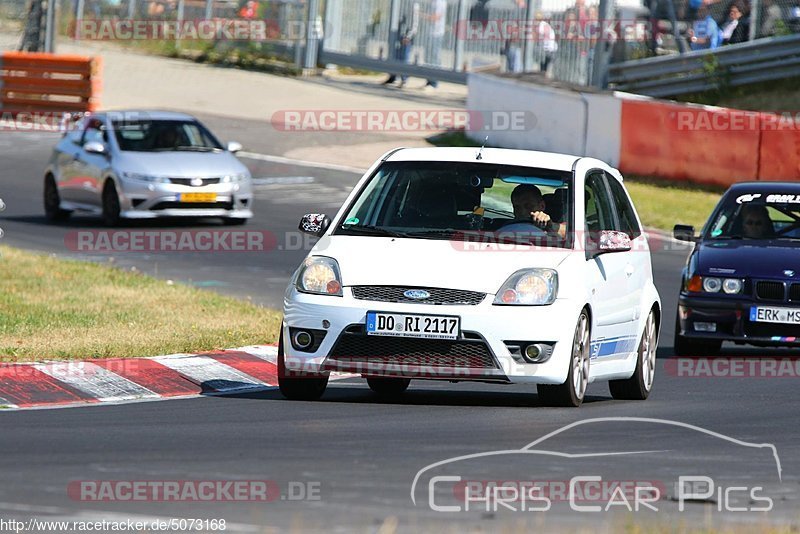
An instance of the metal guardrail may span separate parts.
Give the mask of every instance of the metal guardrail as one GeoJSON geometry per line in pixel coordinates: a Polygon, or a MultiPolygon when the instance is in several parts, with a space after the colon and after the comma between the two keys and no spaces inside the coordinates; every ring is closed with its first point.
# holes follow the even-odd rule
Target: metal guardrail
{"type": "Polygon", "coordinates": [[[656,97],[665,97],[717,89],[723,86],[736,86],[800,76],[800,34],[758,40],[710,50],[696,51],[680,55],[651,58],[609,65],[609,88],[656,97]]]}

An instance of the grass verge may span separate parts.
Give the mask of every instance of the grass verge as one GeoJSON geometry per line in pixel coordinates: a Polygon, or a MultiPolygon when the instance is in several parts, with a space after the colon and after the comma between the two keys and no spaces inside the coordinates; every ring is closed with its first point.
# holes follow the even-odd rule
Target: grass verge
{"type": "Polygon", "coordinates": [[[175,284],[103,265],[60,259],[4,247],[0,248],[0,361],[28,361],[50,359],[75,359],[150,356],[184,352],[193,352],[275,342],[281,319],[280,313],[229,297],[179,284],[175,284]]]}
{"type": "MultiPolygon", "coordinates": [[[[701,228],[717,203],[724,189],[687,183],[675,182],[649,177],[627,175],[625,179],[625,185],[631,196],[637,211],[644,225],[648,227],[671,231],[675,224],[691,224],[697,229],[701,228]]],[[[426,138],[431,145],[438,146],[471,147],[481,145],[468,138],[462,131],[449,131],[426,138]]]]}

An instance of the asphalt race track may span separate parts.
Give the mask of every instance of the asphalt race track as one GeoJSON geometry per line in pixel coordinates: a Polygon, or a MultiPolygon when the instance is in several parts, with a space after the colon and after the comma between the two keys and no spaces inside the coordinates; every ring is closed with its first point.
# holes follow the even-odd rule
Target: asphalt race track
{"type": "MultiPolygon", "coordinates": [[[[671,348],[679,274],[688,251],[654,239],[654,273],[664,306],[656,383],[650,399],[644,402],[613,401],[604,382],[590,385],[585,403],[579,410],[540,408],[534,392],[525,387],[415,381],[402,401],[380,402],[359,379],[334,382],[319,403],[286,402],[276,390],[248,395],[62,409],[0,413],[0,519],[151,520],[158,518],[225,518],[228,531],[270,532],[272,528],[294,531],[382,531],[476,527],[485,530],[535,528],[549,531],[590,526],[594,530],[615,532],[634,521],[658,526],[680,524],[753,529],[798,520],[800,489],[800,433],[796,395],[798,377],[688,377],[676,372],[671,348]],[[599,475],[605,480],[669,480],[672,475],[713,471],[717,488],[746,486],[771,497],[774,506],[770,512],[736,512],[732,508],[759,508],[759,499],[750,494],[733,502],[724,491],[680,510],[668,483],[658,511],[576,512],[564,502],[555,502],[550,510],[535,513],[507,510],[432,511],[427,491],[431,470],[423,473],[412,502],[412,483],[421,468],[453,457],[498,450],[515,451],[565,425],[589,419],[622,417],[678,421],[733,438],[735,442],[683,427],[654,422],[609,420],[579,425],[545,442],[550,450],[573,453],[577,457],[518,455],[492,458],[443,471],[472,480],[506,480],[533,476],[560,482],[576,475],[599,475]],[[81,498],[68,488],[80,481],[156,480],[267,480],[282,493],[272,502],[105,502],[81,498]],[[774,444],[781,470],[779,479],[775,457],[765,449],[744,444],[774,444]],[[585,456],[624,451],[642,454],[585,456]]],[[[295,240],[297,223],[303,212],[334,212],[358,176],[354,173],[242,158],[261,182],[257,190],[256,217],[244,229],[273,232],[279,246],[265,253],[115,254],[114,264],[279,307],[286,281],[306,252],[295,240]]],[[[4,244],[86,259],[65,246],[67,232],[101,228],[99,221],[77,216],[62,227],[45,224],[41,203],[42,172],[54,138],[51,134],[3,134],[0,138],[2,161],[0,196],[8,206],[0,219],[4,244]]],[[[203,117],[220,138],[242,140],[250,152],[274,155],[279,133],[255,123],[242,125],[225,118],[203,117]]],[[[789,354],[785,351],[730,347],[727,356],[755,359],[789,354]]],[[[179,229],[206,229],[218,223],[168,223],[179,229]]],[[[132,226],[163,229],[163,223],[132,226]]],[[[97,255],[87,259],[108,262],[108,256],[97,255]]]]}

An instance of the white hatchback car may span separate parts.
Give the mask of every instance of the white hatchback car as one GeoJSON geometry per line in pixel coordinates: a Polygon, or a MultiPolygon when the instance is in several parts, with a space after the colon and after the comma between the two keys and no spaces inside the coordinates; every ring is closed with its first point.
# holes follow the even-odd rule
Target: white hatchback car
{"type": "Polygon", "coordinates": [[[299,229],[321,237],[292,278],[284,296],[284,319],[279,342],[279,380],[281,392],[290,399],[315,399],[323,394],[331,371],[361,374],[379,395],[396,395],[405,391],[411,379],[536,384],[541,404],[580,406],[589,382],[608,379],[613,398],[646,399],[652,389],[661,312],[660,298],[654,285],[648,241],[617,170],[596,159],[521,150],[462,148],[397,149],[382,156],[363,176],[333,220],[321,214],[304,215],[299,229]]]}

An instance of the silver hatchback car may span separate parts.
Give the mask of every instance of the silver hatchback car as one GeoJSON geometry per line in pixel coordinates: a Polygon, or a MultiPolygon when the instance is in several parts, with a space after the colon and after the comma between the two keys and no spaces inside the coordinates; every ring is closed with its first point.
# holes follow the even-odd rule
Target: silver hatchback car
{"type": "Polygon", "coordinates": [[[221,217],[226,224],[242,224],[252,217],[253,192],[250,172],[233,154],[242,148],[239,143],[231,142],[224,148],[210,131],[194,117],[180,113],[157,111],[115,111],[88,115],[67,133],[55,147],[45,172],[44,185],[44,205],[47,219],[54,222],[65,220],[74,212],[83,212],[102,216],[106,225],[115,226],[122,219],[137,219],[163,217],[221,217]]]}

